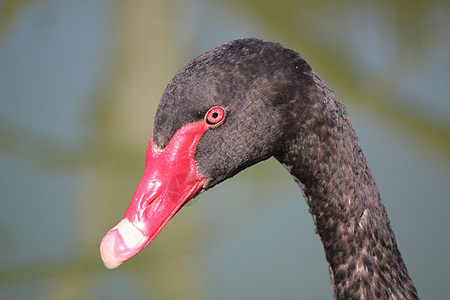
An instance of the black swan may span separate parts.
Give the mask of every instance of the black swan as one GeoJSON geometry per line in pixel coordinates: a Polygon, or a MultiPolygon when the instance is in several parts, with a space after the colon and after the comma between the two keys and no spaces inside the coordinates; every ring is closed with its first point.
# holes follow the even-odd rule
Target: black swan
{"type": "Polygon", "coordinates": [[[323,242],[335,299],[417,299],[418,295],[397,247],[395,238],[377,188],[360,146],[358,139],[344,108],[335,95],[299,54],[278,44],[250,38],[228,42],[194,59],[181,69],[168,84],[161,98],[154,121],[152,136],[147,148],[145,171],[123,219],[105,235],[100,246],[101,255],[106,268],[115,268],[147,246],[181,207],[195,196],[254,164],[273,156],[289,171],[302,190],[312,215],[317,233],[323,242]]]}

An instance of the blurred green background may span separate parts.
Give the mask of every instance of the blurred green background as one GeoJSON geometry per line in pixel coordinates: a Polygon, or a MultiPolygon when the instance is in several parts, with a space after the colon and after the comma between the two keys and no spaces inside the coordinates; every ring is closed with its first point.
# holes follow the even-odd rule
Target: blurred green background
{"type": "Polygon", "coordinates": [[[159,98],[168,81],[188,60],[221,43],[238,38],[252,36],[278,42],[299,52],[324,79],[346,105],[377,183],[410,274],[422,299],[443,299],[450,295],[449,181],[450,175],[450,6],[448,1],[277,1],[137,0],[131,1],[89,0],[0,0],[0,299],[332,299],[325,255],[300,191],[287,172],[273,159],[253,167],[198,197],[175,217],[149,247],[116,270],[106,270],[101,261],[98,249],[102,236],[122,218],[143,172],[145,150],[159,98]]]}

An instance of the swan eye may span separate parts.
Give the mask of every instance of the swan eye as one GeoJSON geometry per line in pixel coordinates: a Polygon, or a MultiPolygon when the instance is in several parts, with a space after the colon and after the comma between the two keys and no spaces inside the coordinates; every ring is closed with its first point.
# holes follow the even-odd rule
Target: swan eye
{"type": "Polygon", "coordinates": [[[205,121],[210,127],[214,127],[217,126],[222,123],[225,117],[225,111],[222,107],[218,106],[212,106],[208,111],[205,116],[205,121]]]}

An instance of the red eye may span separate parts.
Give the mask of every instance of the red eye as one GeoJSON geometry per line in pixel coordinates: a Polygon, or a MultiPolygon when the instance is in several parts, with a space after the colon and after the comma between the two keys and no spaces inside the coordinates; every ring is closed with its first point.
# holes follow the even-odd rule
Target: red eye
{"type": "Polygon", "coordinates": [[[223,108],[219,106],[213,106],[213,107],[209,109],[205,116],[205,122],[212,127],[221,124],[224,119],[225,115],[225,112],[223,108]]]}

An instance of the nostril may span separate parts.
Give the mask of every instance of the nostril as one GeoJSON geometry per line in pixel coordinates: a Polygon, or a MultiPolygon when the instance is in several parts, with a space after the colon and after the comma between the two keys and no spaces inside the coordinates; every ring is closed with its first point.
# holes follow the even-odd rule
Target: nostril
{"type": "Polygon", "coordinates": [[[140,207],[143,208],[147,207],[148,206],[153,202],[154,202],[157,197],[156,193],[153,191],[151,192],[146,192],[142,195],[140,203],[140,207]]]}

